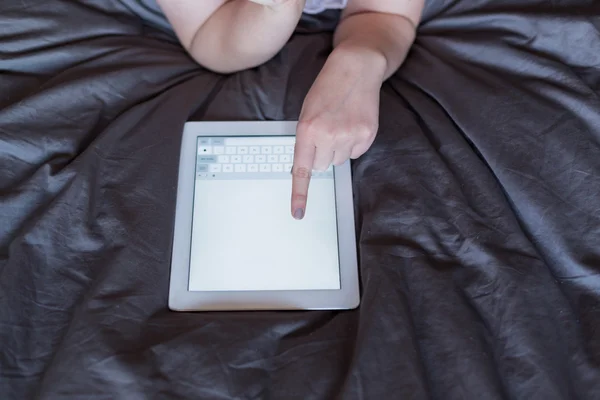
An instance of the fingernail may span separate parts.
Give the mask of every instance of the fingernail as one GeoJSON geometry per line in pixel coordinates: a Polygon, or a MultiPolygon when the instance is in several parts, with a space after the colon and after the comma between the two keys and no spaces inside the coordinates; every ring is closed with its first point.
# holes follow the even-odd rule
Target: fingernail
{"type": "Polygon", "coordinates": [[[293,215],[295,219],[299,220],[303,218],[304,214],[304,210],[301,208],[299,208],[295,210],[293,215]]]}

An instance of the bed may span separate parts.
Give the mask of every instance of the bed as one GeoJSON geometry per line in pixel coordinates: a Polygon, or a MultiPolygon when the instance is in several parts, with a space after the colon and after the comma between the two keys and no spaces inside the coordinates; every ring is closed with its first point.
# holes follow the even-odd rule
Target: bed
{"type": "Polygon", "coordinates": [[[429,0],[417,40],[404,66],[382,87],[380,132],[371,150],[353,164],[362,300],[359,310],[339,312],[173,313],[167,307],[169,268],[181,130],[186,120],[292,120],[298,117],[303,98],[329,52],[336,13],[304,19],[288,45],[267,65],[226,77],[201,69],[186,55],[151,4],[137,1],[5,0],[0,3],[0,398],[8,400],[39,399],[490,399],[600,399],[600,3],[593,0],[429,0]]]}

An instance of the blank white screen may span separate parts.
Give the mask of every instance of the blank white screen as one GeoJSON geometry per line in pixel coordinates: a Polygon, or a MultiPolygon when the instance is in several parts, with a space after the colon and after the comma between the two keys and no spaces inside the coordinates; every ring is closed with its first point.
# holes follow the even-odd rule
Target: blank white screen
{"type": "Polygon", "coordinates": [[[254,291],[277,290],[330,290],[340,289],[338,246],[334,178],[313,179],[310,185],[307,208],[305,218],[299,221],[292,219],[290,212],[291,178],[267,180],[196,180],[191,245],[189,291],[254,291]]]}

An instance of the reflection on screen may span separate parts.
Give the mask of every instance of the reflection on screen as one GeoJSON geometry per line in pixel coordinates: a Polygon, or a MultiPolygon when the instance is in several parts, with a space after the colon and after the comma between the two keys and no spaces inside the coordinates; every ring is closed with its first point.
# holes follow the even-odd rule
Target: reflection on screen
{"type": "Polygon", "coordinates": [[[324,290],[340,289],[340,282],[334,180],[332,169],[315,175],[311,182],[305,219],[298,221],[290,216],[291,171],[294,137],[249,137],[219,138],[199,138],[192,228],[189,291],[324,290]]]}

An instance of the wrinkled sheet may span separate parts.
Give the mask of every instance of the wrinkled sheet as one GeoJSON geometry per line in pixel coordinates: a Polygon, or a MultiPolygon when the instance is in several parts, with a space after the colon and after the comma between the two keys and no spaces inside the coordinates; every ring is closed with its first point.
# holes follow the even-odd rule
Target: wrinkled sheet
{"type": "Polygon", "coordinates": [[[0,399],[600,399],[600,7],[596,1],[488,0],[429,0],[418,38],[405,66],[382,88],[380,133],[372,149],[353,165],[363,304],[357,310],[342,312],[176,313],[167,309],[170,255],[181,131],[185,120],[291,120],[298,117],[303,98],[330,50],[331,32],[309,20],[275,59],[259,68],[230,76],[212,74],[194,64],[166,29],[142,17],[127,1],[3,0],[0,4],[0,399]]]}

